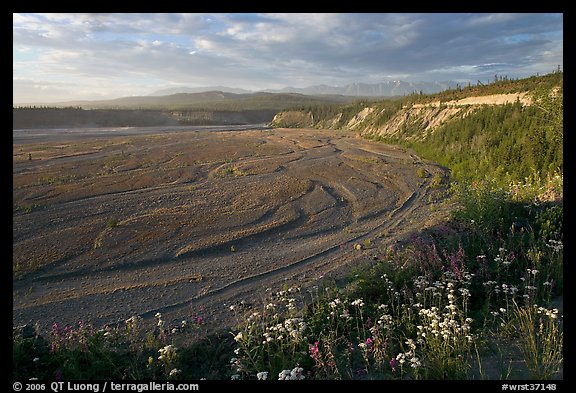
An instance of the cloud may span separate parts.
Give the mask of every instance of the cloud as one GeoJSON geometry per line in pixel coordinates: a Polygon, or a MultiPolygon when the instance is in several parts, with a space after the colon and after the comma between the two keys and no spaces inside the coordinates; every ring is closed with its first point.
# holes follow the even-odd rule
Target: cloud
{"type": "MultiPolygon", "coordinates": [[[[194,86],[217,85],[258,89],[317,84],[344,84],[352,82],[379,82],[387,76],[400,76],[408,80],[471,80],[492,78],[494,73],[517,77],[552,71],[558,64],[563,65],[563,14],[333,14],[13,14],[13,75],[26,79],[39,79],[50,82],[72,81],[79,86],[94,86],[91,81],[98,80],[99,84],[94,92],[101,95],[118,89],[113,86],[124,86],[124,95],[138,94],[144,86],[187,85],[194,86]]],[[[20,85],[14,85],[14,100],[18,99],[20,85]]]]}

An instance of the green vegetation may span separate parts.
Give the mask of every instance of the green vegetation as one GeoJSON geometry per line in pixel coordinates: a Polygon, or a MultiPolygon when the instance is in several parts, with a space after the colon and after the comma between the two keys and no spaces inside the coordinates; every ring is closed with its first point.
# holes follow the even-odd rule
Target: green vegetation
{"type": "Polygon", "coordinates": [[[428,173],[424,168],[420,167],[416,172],[417,176],[420,178],[426,178],[428,177],[428,173]]]}
{"type": "MultiPolygon", "coordinates": [[[[561,73],[522,81],[504,81],[493,89],[516,88],[514,83],[535,84],[544,89],[534,91],[535,107],[523,107],[518,104],[482,108],[462,119],[444,125],[420,143],[398,142],[450,167],[456,179],[449,191],[457,207],[449,221],[413,235],[405,245],[396,244],[383,250],[369,240],[362,244],[349,244],[360,252],[378,253],[377,259],[353,272],[342,286],[323,276],[308,292],[292,287],[269,294],[261,308],[248,308],[241,303],[229,307],[239,323],[226,337],[219,332],[208,336],[202,329],[206,314],[191,313],[191,319],[175,326],[167,326],[158,313],[155,330],[145,332],[136,316],[117,326],[98,329],[80,322],[76,327],[54,326],[48,338],[16,328],[13,334],[13,378],[116,379],[442,379],[554,379],[563,377],[563,317],[561,309],[563,292],[563,234],[562,87],[551,95],[548,87],[554,86],[561,73]]],[[[444,185],[447,180],[435,175],[430,182],[435,188],[444,185]]],[[[337,113],[325,108],[316,113],[337,113]]]]}
{"type": "MultiPolygon", "coordinates": [[[[415,142],[397,141],[403,145],[412,149],[422,156],[430,159],[450,168],[455,178],[469,180],[490,177],[500,178],[502,184],[524,179],[531,176],[547,176],[562,170],[563,160],[561,130],[563,125],[553,126],[539,107],[524,107],[519,103],[496,106],[486,106],[463,118],[451,121],[441,126],[425,139],[415,142]]],[[[561,104],[561,92],[557,102],[561,104]]]]}

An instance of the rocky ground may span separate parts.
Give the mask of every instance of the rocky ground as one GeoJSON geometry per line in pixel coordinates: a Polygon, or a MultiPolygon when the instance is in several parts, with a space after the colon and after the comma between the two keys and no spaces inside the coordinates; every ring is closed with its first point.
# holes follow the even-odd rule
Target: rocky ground
{"type": "Polygon", "coordinates": [[[152,322],[155,312],[162,312],[167,322],[176,322],[202,309],[213,327],[228,327],[234,322],[228,306],[243,301],[253,305],[264,299],[268,289],[276,290],[296,284],[304,289],[315,287],[321,277],[341,275],[353,268],[369,264],[387,248],[416,231],[435,224],[444,213],[436,205],[439,189],[430,186],[435,174],[444,175],[444,170],[400,149],[355,137],[343,131],[291,129],[226,130],[96,134],[92,136],[64,132],[58,137],[13,139],[13,325],[38,322],[44,330],[56,322],[62,324],[89,321],[97,325],[122,321],[137,314],[152,322]]]}

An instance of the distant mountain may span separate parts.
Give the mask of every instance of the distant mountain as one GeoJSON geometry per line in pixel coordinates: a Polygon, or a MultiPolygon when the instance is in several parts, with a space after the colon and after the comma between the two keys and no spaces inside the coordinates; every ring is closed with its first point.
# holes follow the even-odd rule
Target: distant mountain
{"type": "Polygon", "coordinates": [[[408,95],[415,92],[417,93],[421,92],[424,94],[432,94],[457,87],[457,82],[452,81],[438,82],[417,82],[395,81],[386,81],[376,84],[354,83],[339,87],[339,86],[318,85],[302,88],[287,87],[279,90],[263,90],[267,92],[280,93],[296,93],[310,95],[326,95],[324,94],[368,97],[383,97],[408,95]]]}
{"type": "Polygon", "coordinates": [[[186,87],[176,87],[163,89],[152,92],[147,96],[165,96],[169,95],[187,93],[187,94],[200,93],[211,91],[218,91],[226,93],[243,94],[249,94],[254,92],[249,90],[238,88],[231,88],[223,86],[196,87],[194,88],[186,87]]]}
{"type": "MultiPolygon", "coordinates": [[[[359,83],[354,83],[342,86],[316,85],[302,88],[292,87],[287,87],[280,89],[268,89],[262,90],[259,92],[276,93],[295,93],[307,95],[340,95],[360,97],[384,97],[408,95],[415,92],[417,93],[430,94],[436,93],[457,87],[457,82],[452,81],[436,82],[409,82],[397,80],[399,81],[387,81],[375,84],[359,83]]],[[[198,87],[194,88],[186,87],[177,87],[158,90],[149,94],[149,96],[163,96],[186,93],[201,93],[211,91],[217,91],[226,93],[243,94],[248,94],[256,92],[254,91],[237,88],[231,88],[223,86],[212,86],[210,87],[198,87]]]]}

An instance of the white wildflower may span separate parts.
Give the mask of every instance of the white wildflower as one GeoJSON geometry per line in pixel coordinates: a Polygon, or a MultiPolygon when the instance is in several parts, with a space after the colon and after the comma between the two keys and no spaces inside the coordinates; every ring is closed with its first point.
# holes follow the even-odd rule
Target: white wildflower
{"type": "Polygon", "coordinates": [[[362,299],[360,298],[361,299],[357,299],[352,302],[351,305],[359,307],[363,307],[364,305],[364,303],[362,299]]]}
{"type": "Polygon", "coordinates": [[[301,380],[305,379],[305,376],[303,374],[303,368],[296,366],[292,371],[291,369],[290,379],[295,380],[301,380]]]}
{"type": "Polygon", "coordinates": [[[412,368],[417,368],[421,366],[421,363],[417,357],[412,357],[410,361],[412,363],[410,364],[412,368]]]}

